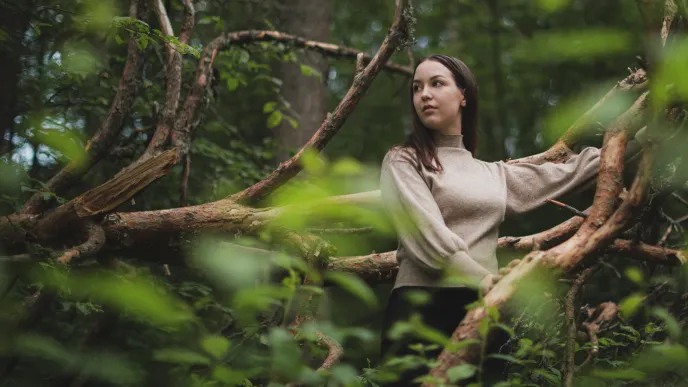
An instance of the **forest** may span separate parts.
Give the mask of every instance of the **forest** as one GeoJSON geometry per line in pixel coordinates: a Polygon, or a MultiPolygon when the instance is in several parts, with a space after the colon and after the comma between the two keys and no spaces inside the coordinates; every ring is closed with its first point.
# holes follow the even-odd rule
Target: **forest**
{"type": "MultiPolygon", "coordinates": [[[[428,386],[688,386],[688,281],[686,231],[688,216],[687,110],[688,90],[687,0],[375,0],[2,0],[0,10],[0,386],[383,386],[405,368],[424,363],[431,371],[417,382],[428,386]],[[397,235],[380,205],[380,165],[388,149],[403,142],[411,129],[410,82],[417,62],[439,52],[465,61],[478,79],[480,102],[477,159],[510,163],[561,163],[589,145],[601,148],[600,171],[593,183],[503,223],[499,240],[500,273],[449,338],[427,327],[419,315],[393,327],[394,337],[421,336],[443,351],[437,359],[423,355],[428,348],[416,347],[417,355],[380,360],[381,320],[397,270],[397,235]],[[504,361],[508,368],[496,384],[484,378],[484,363],[493,359],[504,361]],[[509,338],[497,353],[486,350],[499,334],[509,338]]],[[[412,302],[424,304],[430,295],[419,292],[412,302]]]]}

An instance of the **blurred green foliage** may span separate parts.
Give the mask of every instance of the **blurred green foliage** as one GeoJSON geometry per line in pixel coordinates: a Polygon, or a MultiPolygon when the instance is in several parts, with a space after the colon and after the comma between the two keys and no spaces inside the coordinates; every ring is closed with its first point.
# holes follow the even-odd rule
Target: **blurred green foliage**
{"type": "MultiPolygon", "coordinates": [[[[44,259],[49,255],[40,245],[25,246],[41,264],[0,263],[0,386],[84,385],[278,386],[293,382],[313,386],[376,386],[401,369],[418,364],[433,364],[416,345],[418,355],[392,359],[384,365],[377,360],[380,322],[391,284],[370,285],[348,272],[322,272],[329,256],[322,252],[323,261],[306,262],[276,240],[286,231],[326,238],[338,256],[363,255],[396,249],[394,233],[379,211],[343,204],[324,204],[330,196],[378,189],[378,167],[388,147],[402,141],[410,126],[407,78],[382,72],[337,136],[320,155],[308,150],[302,160],[304,172],[262,203],[281,209],[278,218],[258,236],[183,235],[189,247],[184,265],[171,265],[167,276],[158,256],[144,262],[109,250],[93,262],[65,269],[44,259]],[[329,370],[318,370],[328,353],[323,334],[344,348],[342,359],[329,370]],[[313,230],[370,227],[373,231],[351,234],[319,233],[313,230]],[[28,316],[25,303],[39,299],[40,313],[28,316]],[[304,320],[297,330],[290,325],[296,313],[304,320]]],[[[164,37],[152,16],[146,23],[128,18],[126,1],[45,1],[25,8],[19,0],[9,0],[2,11],[27,18],[18,35],[0,23],[0,44],[9,46],[17,38],[20,49],[0,61],[18,60],[16,100],[8,136],[11,146],[0,162],[0,206],[4,216],[18,211],[25,200],[66,164],[84,162],[84,145],[104,121],[122,75],[128,39],[134,38],[145,54],[143,83],[112,157],[103,160],[62,195],[43,191],[57,205],[107,180],[142,153],[153,132],[165,93],[164,47],[169,44],[184,55],[182,99],[191,85],[202,48],[220,33],[248,29],[270,29],[286,3],[275,0],[261,2],[208,0],[196,3],[196,27],[190,43],[182,46],[177,37],[164,37]]],[[[644,36],[637,7],[624,1],[543,0],[471,1],[416,0],[415,60],[435,52],[458,56],[472,68],[480,86],[480,159],[493,160],[518,157],[544,151],[636,63],[644,36]]],[[[600,333],[596,344],[580,331],[575,350],[576,386],[623,386],[686,385],[685,295],[688,290],[688,270],[610,256],[607,264],[584,285],[576,304],[579,325],[585,319],[584,310],[610,300],[619,304],[621,316],[600,333]]],[[[266,177],[276,166],[272,129],[286,119],[295,130],[299,119],[281,93],[282,81],[272,70],[281,61],[298,62],[298,56],[286,44],[264,43],[229,47],[217,55],[212,85],[198,113],[200,122],[191,147],[191,173],[188,186],[189,205],[222,199],[266,177]]],[[[560,386],[563,382],[567,329],[563,301],[568,285],[543,272],[524,280],[507,314],[492,308],[479,328],[481,336],[500,329],[509,335],[506,352],[482,354],[480,364],[452,367],[447,374],[454,383],[480,375],[483,361],[493,356],[510,362],[502,386],[560,386]]],[[[331,0],[331,42],[373,54],[384,37],[393,14],[394,1],[331,0]]],[[[655,110],[687,96],[686,38],[676,36],[654,70],[651,101],[655,110]]],[[[178,207],[179,167],[117,211],[135,211],[178,207]]],[[[321,79],[326,85],[331,111],[350,87],[355,66],[352,60],[332,59],[325,74],[301,63],[301,76],[321,79]]],[[[502,235],[525,235],[552,226],[570,214],[545,208],[503,224],[502,235]]],[[[677,133],[660,158],[668,170],[657,171],[677,188],[685,188],[686,169],[677,158],[685,153],[685,136],[677,133]]],[[[600,131],[633,102],[633,96],[625,95],[608,102],[589,127],[585,144],[600,145],[600,131]]],[[[393,337],[418,336],[442,346],[450,341],[415,317],[394,327],[393,337]]],[[[182,1],[165,1],[177,34],[183,13],[182,1]]],[[[683,231],[680,227],[666,239],[669,247],[683,247],[683,231]]],[[[581,208],[590,203],[591,195],[579,193],[565,200],[581,208]]],[[[682,217],[682,204],[671,202],[665,209],[667,216],[682,217]]],[[[499,251],[502,263],[521,256],[517,252],[499,251]]],[[[407,64],[407,52],[395,53],[393,62],[407,64]]],[[[411,301],[422,305],[430,296],[418,292],[411,301]]],[[[660,222],[646,233],[665,231],[666,222],[660,222]]],[[[457,351],[473,343],[465,340],[448,348],[457,351]]],[[[59,249],[73,246],[67,239],[59,249]]]]}

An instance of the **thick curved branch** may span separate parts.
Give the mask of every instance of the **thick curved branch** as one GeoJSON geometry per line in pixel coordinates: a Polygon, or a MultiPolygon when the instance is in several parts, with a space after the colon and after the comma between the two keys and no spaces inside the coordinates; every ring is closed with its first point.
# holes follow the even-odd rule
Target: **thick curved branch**
{"type": "Polygon", "coordinates": [[[82,259],[94,255],[99,252],[106,242],[105,232],[100,224],[89,222],[86,227],[87,240],[82,244],[66,251],[59,257],[57,259],[58,262],[64,264],[68,264],[75,259],[82,259]]]}
{"type": "Polygon", "coordinates": [[[302,168],[300,160],[303,155],[309,148],[319,152],[330,141],[343,125],[386,62],[395,50],[408,38],[409,20],[407,13],[408,0],[400,0],[397,5],[393,24],[380,48],[371,61],[359,75],[355,77],[352,86],[332,114],[326,119],[318,130],[299,152],[289,160],[279,166],[270,176],[258,183],[232,196],[233,200],[241,202],[250,201],[257,201],[264,198],[300,172],[302,168]]]}
{"type": "MultiPolygon", "coordinates": [[[[71,162],[54,176],[46,184],[46,190],[59,194],[85,174],[99,161],[109,153],[123,126],[124,121],[129,115],[141,82],[144,59],[143,51],[138,48],[136,37],[132,35],[129,40],[126,61],[118,90],[113,100],[107,115],[101,126],[88,143],[84,150],[87,156],[83,162],[71,162]]],[[[36,214],[44,210],[46,206],[42,192],[36,192],[24,205],[21,213],[36,214]]],[[[129,13],[131,17],[141,20],[145,20],[147,16],[147,8],[144,0],[132,0],[129,13]]]]}

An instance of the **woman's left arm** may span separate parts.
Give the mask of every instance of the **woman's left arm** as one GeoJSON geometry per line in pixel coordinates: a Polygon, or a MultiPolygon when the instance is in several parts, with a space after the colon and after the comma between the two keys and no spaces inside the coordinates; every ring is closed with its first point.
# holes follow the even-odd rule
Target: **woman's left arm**
{"type": "Polygon", "coordinates": [[[546,199],[554,199],[587,182],[598,174],[600,162],[600,148],[588,147],[565,162],[556,164],[551,162],[539,165],[523,163],[513,164],[502,163],[506,180],[507,198],[506,215],[512,215],[523,213],[534,209],[544,204],[546,199]]]}

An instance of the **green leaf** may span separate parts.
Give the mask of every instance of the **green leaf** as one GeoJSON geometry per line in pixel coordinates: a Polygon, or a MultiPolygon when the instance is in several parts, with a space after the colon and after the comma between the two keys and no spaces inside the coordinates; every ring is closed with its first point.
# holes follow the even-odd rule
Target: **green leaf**
{"type": "Polygon", "coordinates": [[[226,80],[226,85],[229,91],[234,91],[238,88],[239,84],[240,84],[238,79],[234,77],[228,77],[226,80]]]}
{"type": "Polygon", "coordinates": [[[355,385],[358,377],[358,373],[356,369],[352,366],[348,364],[337,364],[332,370],[332,378],[343,386],[355,385]]]}
{"type": "Polygon", "coordinates": [[[629,296],[622,300],[620,304],[619,309],[623,317],[627,319],[633,316],[642,305],[644,299],[644,295],[636,293],[629,296]]]}
{"type": "Polygon", "coordinates": [[[314,76],[320,79],[322,78],[322,74],[311,66],[301,64],[300,68],[301,70],[302,75],[309,76],[314,76]]]}
{"type": "Polygon", "coordinates": [[[625,274],[630,280],[638,285],[642,285],[643,281],[643,275],[641,271],[638,268],[634,267],[628,267],[625,272],[625,274]]]}
{"type": "Polygon", "coordinates": [[[629,368],[624,369],[614,370],[593,370],[592,374],[595,376],[606,379],[612,379],[630,380],[639,381],[645,379],[645,375],[643,372],[629,368]]]}
{"type": "Polygon", "coordinates": [[[91,276],[79,274],[60,275],[56,269],[42,276],[41,281],[47,286],[56,287],[73,298],[89,298],[98,303],[104,304],[138,319],[143,320],[155,325],[166,326],[178,326],[191,321],[194,317],[188,307],[178,299],[167,293],[161,288],[155,285],[153,281],[143,276],[130,278],[120,278],[113,275],[91,276]]]}
{"type": "Polygon", "coordinates": [[[299,127],[299,124],[297,120],[289,116],[285,116],[285,117],[291,126],[295,129],[299,127]]]}
{"type": "Polygon", "coordinates": [[[300,354],[300,351],[292,335],[283,328],[274,328],[270,330],[268,340],[271,353],[271,366],[273,371],[289,380],[295,379],[299,374],[302,366],[300,354]]]}
{"type": "Polygon", "coordinates": [[[356,296],[370,306],[374,308],[377,304],[377,298],[371,288],[357,276],[349,273],[339,272],[329,272],[325,274],[325,279],[338,285],[345,290],[356,296]]]}
{"type": "Polygon", "coordinates": [[[492,354],[488,354],[487,357],[490,358],[500,359],[503,360],[517,364],[521,364],[524,362],[523,361],[511,355],[496,353],[492,354]]]}
{"type": "Polygon", "coordinates": [[[275,110],[276,107],[278,102],[274,101],[273,101],[265,103],[263,108],[263,112],[265,113],[269,113],[275,110]]]}
{"type": "Polygon", "coordinates": [[[63,163],[73,162],[77,165],[83,165],[87,158],[83,145],[77,134],[73,131],[69,130],[65,131],[58,129],[50,129],[46,130],[41,130],[36,133],[36,138],[42,143],[60,152],[64,158],[63,163]]]}
{"type": "Polygon", "coordinates": [[[583,30],[537,34],[531,39],[525,40],[523,44],[515,49],[514,55],[523,61],[562,62],[584,58],[596,58],[615,55],[628,51],[632,46],[632,38],[628,32],[620,30],[588,28],[583,30]]]}
{"type": "Polygon", "coordinates": [[[171,363],[184,364],[201,364],[206,365],[210,363],[210,359],[203,355],[187,349],[181,348],[167,348],[154,351],[153,359],[158,361],[171,363]]]}
{"type": "Polygon", "coordinates": [[[550,13],[557,11],[567,6],[571,3],[571,0],[537,0],[536,3],[543,11],[550,13]]]}
{"type": "Polygon", "coordinates": [[[479,328],[478,330],[480,337],[484,338],[487,337],[488,332],[489,332],[491,321],[488,319],[482,319],[479,324],[479,328]]]}
{"type": "Polygon", "coordinates": [[[499,321],[500,314],[498,308],[493,306],[488,306],[487,309],[488,314],[492,319],[494,321],[499,321]]]}
{"type": "Polygon", "coordinates": [[[201,341],[201,347],[215,358],[218,359],[222,357],[226,354],[228,350],[230,345],[229,341],[225,338],[221,336],[206,336],[201,341]]]}
{"type": "Polygon", "coordinates": [[[281,111],[277,110],[274,110],[269,116],[267,120],[267,127],[271,129],[276,127],[281,123],[283,115],[282,115],[281,111]]]}
{"type": "Polygon", "coordinates": [[[476,367],[474,365],[465,363],[467,364],[462,364],[458,366],[453,367],[447,370],[447,375],[450,381],[453,382],[470,378],[475,375],[476,371],[476,367]]]}
{"type": "Polygon", "coordinates": [[[682,333],[680,324],[673,315],[672,315],[665,309],[660,307],[656,307],[652,310],[652,314],[658,317],[664,321],[666,328],[672,339],[676,341],[680,340],[681,334],[682,333]]]}

